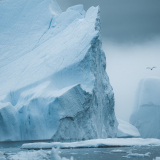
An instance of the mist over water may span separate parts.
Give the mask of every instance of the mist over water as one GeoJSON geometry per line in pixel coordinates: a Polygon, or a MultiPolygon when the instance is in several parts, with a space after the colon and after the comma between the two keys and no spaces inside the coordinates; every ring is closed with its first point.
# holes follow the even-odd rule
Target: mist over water
{"type": "Polygon", "coordinates": [[[135,96],[138,85],[141,79],[145,78],[149,78],[153,77],[160,78],[160,37],[159,37],[143,43],[126,43],[120,44],[105,40],[103,42],[103,50],[105,51],[106,55],[107,64],[107,68],[106,70],[109,76],[111,85],[112,85],[115,95],[115,109],[116,115],[117,117],[126,121],[129,121],[130,115],[132,111],[134,104],[135,96]],[[156,66],[156,68],[152,70],[146,69],[148,67],[154,67],[152,66],[156,66]]]}

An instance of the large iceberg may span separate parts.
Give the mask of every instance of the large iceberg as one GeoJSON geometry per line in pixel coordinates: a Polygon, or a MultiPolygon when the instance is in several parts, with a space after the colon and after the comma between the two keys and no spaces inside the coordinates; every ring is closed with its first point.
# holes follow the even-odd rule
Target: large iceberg
{"type": "Polygon", "coordinates": [[[147,79],[142,79],[139,84],[136,95],[135,104],[133,112],[130,118],[130,122],[135,126],[137,127],[141,135],[141,137],[146,138],[160,138],[160,79],[152,78],[145,78],[147,79]]]}
{"type": "Polygon", "coordinates": [[[99,7],[91,7],[86,13],[81,5],[70,7],[66,12],[62,12],[55,0],[8,0],[0,2],[0,85],[0,141],[31,140],[53,139],[53,141],[72,141],[99,138],[116,137],[118,124],[114,112],[114,97],[113,90],[110,84],[108,76],[106,72],[106,59],[105,54],[101,48],[102,45],[100,32],[101,28],[100,21],[100,12],[99,7]]]}

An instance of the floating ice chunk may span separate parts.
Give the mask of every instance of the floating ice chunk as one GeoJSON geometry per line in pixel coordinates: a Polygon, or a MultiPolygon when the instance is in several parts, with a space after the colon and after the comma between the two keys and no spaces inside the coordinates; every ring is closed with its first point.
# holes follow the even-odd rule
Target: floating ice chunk
{"type": "Polygon", "coordinates": [[[40,150],[38,151],[27,151],[29,152],[23,151],[16,153],[18,154],[8,156],[8,158],[6,159],[11,160],[22,160],[20,159],[25,160],[45,160],[43,159],[48,160],[50,160],[50,151],[46,151],[40,150]]]}
{"type": "Polygon", "coordinates": [[[122,150],[118,150],[120,149],[116,150],[112,150],[111,153],[126,153],[126,151],[122,150]]]}
{"type": "Polygon", "coordinates": [[[86,154],[82,154],[84,155],[88,155],[88,153],[84,153],[86,154]]]}
{"type": "Polygon", "coordinates": [[[128,154],[127,156],[123,156],[123,157],[130,158],[140,158],[149,157],[151,153],[149,152],[146,153],[146,154],[132,153],[128,154]]]}
{"type": "Polygon", "coordinates": [[[61,158],[58,152],[58,149],[52,148],[51,155],[51,160],[73,160],[73,157],[72,157],[69,159],[68,159],[64,157],[61,158]]]}
{"type": "Polygon", "coordinates": [[[5,152],[1,152],[0,150],[0,160],[6,160],[4,153],[5,152]]]}
{"type": "Polygon", "coordinates": [[[153,159],[154,160],[160,160],[160,157],[155,157],[157,158],[153,159]]]}
{"type": "Polygon", "coordinates": [[[45,160],[43,159],[48,160],[73,160],[73,157],[72,157],[69,159],[68,159],[64,157],[61,158],[59,154],[59,150],[57,149],[52,148],[52,151],[46,151],[42,150],[36,151],[23,151],[19,152],[14,155],[10,155],[6,158],[9,160],[45,160]]]}

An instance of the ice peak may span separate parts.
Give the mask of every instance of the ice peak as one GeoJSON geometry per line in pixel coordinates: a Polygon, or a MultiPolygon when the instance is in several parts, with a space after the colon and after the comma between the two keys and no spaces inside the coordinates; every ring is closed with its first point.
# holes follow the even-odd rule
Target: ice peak
{"type": "Polygon", "coordinates": [[[101,29],[100,13],[100,7],[99,6],[95,7],[94,8],[93,6],[89,8],[87,12],[86,17],[88,21],[95,24],[95,31],[96,29],[99,33],[101,29]]]}
{"type": "Polygon", "coordinates": [[[68,8],[67,11],[71,10],[78,11],[81,15],[85,15],[85,11],[83,5],[81,4],[77,5],[76,5],[68,8]]]}
{"type": "Polygon", "coordinates": [[[50,7],[50,11],[51,9],[52,14],[57,15],[57,14],[61,14],[62,12],[59,6],[56,1],[57,0],[50,0],[51,2],[50,7]]]}

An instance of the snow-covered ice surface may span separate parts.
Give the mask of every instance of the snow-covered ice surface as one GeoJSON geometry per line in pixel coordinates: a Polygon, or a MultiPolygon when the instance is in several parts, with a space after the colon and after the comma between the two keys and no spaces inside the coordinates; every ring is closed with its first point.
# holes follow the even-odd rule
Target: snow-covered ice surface
{"type": "Polygon", "coordinates": [[[105,55],[101,48],[102,45],[100,31],[101,33],[100,14],[99,7],[91,7],[86,13],[81,5],[70,7],[66,12],[62,12],[55,0],[15,0],[0,1],[0,4],[0,67],[0,141],[35,140],[53,139],[55,141],[73,141],[99,138],[116,137],[118,124],[114,112],[114,97],[113,90],[110,84],[108,76],[106,72],[106,60],[105,55]]]}
{"type": "Polygon", "coordinates": [[[135,104],[133,112],[130,118],[130,123],[134,125],[139,131],[141,135],[141,137],[146,138],[160,138],[160,79],[152,78],[145,78],[147,79],[142,79],[139,84],[136,95],[135,104]]]}
{"type": "Polygon", "coordinates": [[[89,140],[77,142],[67,143],[56,142],[48,143],[40,143],[42,142],[36,143],[29,143],[23,144],[21,148],[24,149],[43,149],[56,148],[60,147],[58,148],[87,148],[91,147],[95,148],[99,147],[116,146],[160,146],[160,140],[158,139],[151,139],[133,138],[111,138],[107,139],[101,139],[89,140]]]}
{"type": "Polygon", "coordinates": [[[140,134],[137,128],[130,124],[122,120],[117,118],[119,124],[118,127],[117,137],[122,138],[140,137],[140,134]]]}

